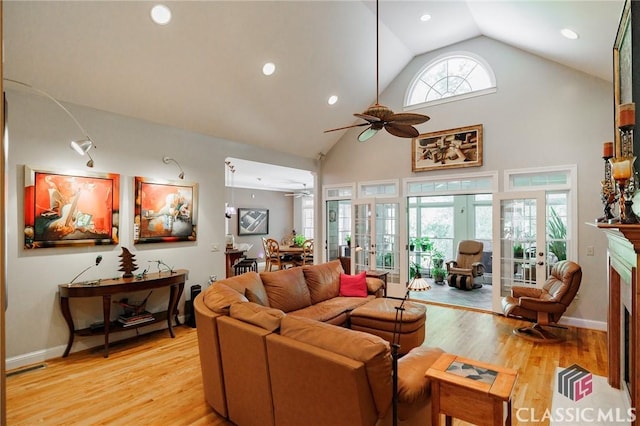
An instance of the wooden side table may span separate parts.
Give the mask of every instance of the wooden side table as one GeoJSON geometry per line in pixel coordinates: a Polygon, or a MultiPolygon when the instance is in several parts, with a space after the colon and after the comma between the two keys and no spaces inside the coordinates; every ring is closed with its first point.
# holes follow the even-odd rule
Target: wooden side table
{"type": "Polygon", "coordinates": [[[517,377],[517,371],[458,356],[454,354],[442,354],[425,374],[431,381],[432,415],[432,426],[440,425],[440,415],[445,413],[445,422],[447,426],[452,425],[452,417],[481,426],[511,425],[511,396],[517,377]],[[504,415],[504,408],[505,402],[507,407],[506,419],[504,415]]]}

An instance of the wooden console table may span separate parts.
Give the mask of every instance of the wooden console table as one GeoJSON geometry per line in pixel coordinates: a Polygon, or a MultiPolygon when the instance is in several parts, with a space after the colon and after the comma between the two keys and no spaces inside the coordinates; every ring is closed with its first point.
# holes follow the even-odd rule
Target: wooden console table
{"type": "Polygon", "coordinates": [[[130,278],[110,279],[101,280],[96,284],[87,284],[83,283],[59,285],[60,301],[61,310],[69,329],[69,338],[63,357],[67,357],[71,349],[75,335],[84,336],[104,334],[104,358],[108,357],[109,351],[109,334],[115,332],[137,328],[166,320],[171,338],[175,337],[171,317],[175,317],[176,324],[179,324],[177,305],[183,291],[188,274],[187,270],[182,269],[170,272],[151,273],[140,279],[134,277],[130,278]],[[112,295],[137,291],[154,289],[164,287],[170,287],[170,293],[167,312],[154,313],[154,320],[136,326],[124,327],[117,322],[110,320],[112,299],[112,295]],[[103,316],[104,326],[97,329],[88,328],[79,330],[75,330],[74,324],[69,305],[69,298],[85,298],[88,297],[103,297],[103,316]]]}

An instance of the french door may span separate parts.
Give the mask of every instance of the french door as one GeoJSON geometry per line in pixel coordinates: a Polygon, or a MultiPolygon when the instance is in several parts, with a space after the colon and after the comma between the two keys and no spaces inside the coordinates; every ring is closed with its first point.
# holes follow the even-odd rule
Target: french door
{"type": "Polygon", "coordinates": [[[387,278],[388,284],[400,284],[400,274],[401,256],[405,251],[401,250],[400,233],[401,226],[400,203],[399,199],[393,198],[379,198],[377,199],[363,199],[355,200],[352,205],[352,239],[351,243],[352,273],[370,270],[384,270],[389,272],[387,278]]]}
{"type": "Polygon", "coordinates": [[[493,201],[493,255],[492,268],[493,300],[492,307],[495,312],[502,312],[501,303],[501,297],[510,295],[512,286],[516,285],[520,286],[541,287],[546,279],[546,197],[544,191],[529,191],[525,192],[511,192],[494,194],[493,201]]]}

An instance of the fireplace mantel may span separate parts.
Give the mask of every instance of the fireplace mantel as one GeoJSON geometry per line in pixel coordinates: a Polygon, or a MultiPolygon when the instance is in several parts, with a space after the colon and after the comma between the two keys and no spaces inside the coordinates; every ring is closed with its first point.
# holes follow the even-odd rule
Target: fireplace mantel
{"type": "Polygon", "coordinates": [[[608,240],[608,275],[609,305],[607,322],[608,332],[608,364],[609,368],[608,381],[613,388],[623,389],[624,368],[628,368],[629,386],[629,392],[631,407],[636,407],[636,403],[640,401],[640,375],[638,369],[640,365],[640,351],[636,349],[636,345],[640,340],[640,297],[638,297],[640,274],[638,267],[640,263],[640,225],[610,224],[597,224],[598,228],[603,230],[608,240]],[[629,321],[628,366],[625,366],[624,317],[626,308],[630,316],[629,321]]]}

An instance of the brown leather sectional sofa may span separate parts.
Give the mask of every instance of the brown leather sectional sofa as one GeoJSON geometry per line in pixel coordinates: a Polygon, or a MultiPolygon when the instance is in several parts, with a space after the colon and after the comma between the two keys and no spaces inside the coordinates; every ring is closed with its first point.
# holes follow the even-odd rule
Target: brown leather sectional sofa
{"type": "MultiPolygon", "coordinates": [[[[264,273],[251,272],[217,282],[200,294],[194,302],[205,398],[217,413],[240,425],[384,425],[392,423],[392,366],[389,343],[376,335],[349,329],[349,312],[382,294],[382,280],[367,278],[368,297],[339,297],[340,261],[264,273]]],[[[430,404],[429,385],[424,373],[443,351],[437,348],[417,347],[399,360],[399,418],[402,424],[430,424],[430,404]]]]}

